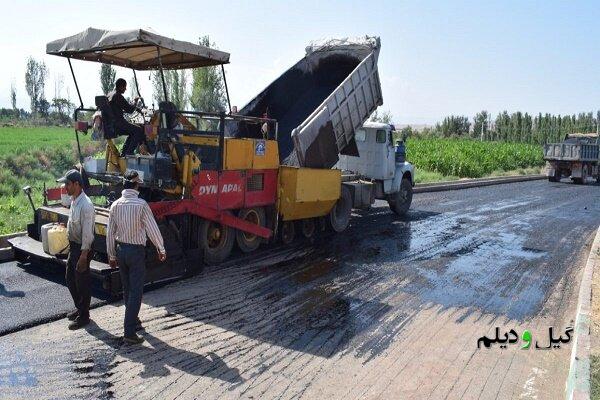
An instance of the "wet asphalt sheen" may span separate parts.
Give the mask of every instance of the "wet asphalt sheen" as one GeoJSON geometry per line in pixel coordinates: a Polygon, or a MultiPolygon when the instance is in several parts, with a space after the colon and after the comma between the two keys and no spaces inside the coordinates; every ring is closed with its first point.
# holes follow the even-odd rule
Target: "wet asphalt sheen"
{"type": "MultiPolygon", "coordinates": [[[[398,219],[382,201],[369,211],[356,213],[348,230],[340,235],[317,239],[309,259],[294,259],[272,267],[272,283],[268,278],[270,268],[261,268],[262,292],[272,299],[288,298],[301,304],[304,311],[303,324],[323,326],[352,323],[352,335],[370,327],[361,325],[378,318],[352,318],[352,312],[385,315],[386,299],[398,290],[412,294],[415,304],[438,304],[463,310],[458,320],[476,312],[495,314],[518,320],[526,320],[538,314],[549,295],[565,275],[572,274],[584,251],[584,246],[600,223],[600,186],[534,181],[443,192],[415,194],[409,215],[398,219]],[[281,281],[281,273],[291,276],[291,280],[281,281]],[[369,288],[369,296],[355,294],[369,288]],[[398,285],[382,284],[394,280],[398,285]]],[[[60,317],[73,308],[62,273],[10,262],[0,266],[0,335],[60,317]]],[[[363,343],[364,349],[374,357],[399,328],[389,321],[381,329],[388,332],[373,343],[363,343]]],[[[334,353],[345,346],[343,340],[332,347],[315,347],[314,352],[334,353]]],[[[95,297],[92,302],[97,304],[104,299],[95,297]]],[[[169,290],[169,286],[157,290],[169,290]]]]}

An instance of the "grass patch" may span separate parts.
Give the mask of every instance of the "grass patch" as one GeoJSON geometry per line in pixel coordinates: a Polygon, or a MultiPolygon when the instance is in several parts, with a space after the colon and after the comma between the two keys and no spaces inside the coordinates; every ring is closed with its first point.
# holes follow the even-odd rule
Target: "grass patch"
{"type": "Polygon", "coordinates": [[[415,171],[415,183],[419,184],[420,183],[429,183],[447,181],[454,181],[460,179],[459,177],[455,176],[446,176],[438,172],[428,171],[416,168],[415,171]]]}
{"type": "MultiPolygon", "coordinates": [[[[56,127],[0,127],[0,158],[8,154],[14,154],[23,151],[28,151],[34,149],[50,150],[49,149],[66,147],[71,148],[76,147],[76,142],[74,130],[70,128],[56,127]]],[[[82,146],[90,141],[89,136],[80,134],[80,141],[82,146]]]]}
{"type": "MultiPolygon", "coordinates": [[[[30,204],[22,191],[23,187],[28,185],[33,188],[34,203],[36,207],[42,205],[42,192],[45,183],[47,187],[57,187],[56,178],[61,176],[77,162],[77,146],[73,130],[68,128],[50,127],[1,127],[0,132],[0,235],[24,230],[28,222],[32,221],[32,212],[30,204]]],[[[93,154],[103,147],[102,143],[91,141],[88,136],[80,135],[81,150],[84,155],[93,154]]]]}
{"type": "Polygon", "coordinates": [[[495,171],[511,171],[535,167],[542,167],[544,163],[541,146],[519,143],[485,142],[466,139],[440,138],[412,138],[407,141],[407,159],[414,164],[417,169],[439,173],[445,176],[454,176],[462,178],[477,178],[492,174],[495,171]]]}

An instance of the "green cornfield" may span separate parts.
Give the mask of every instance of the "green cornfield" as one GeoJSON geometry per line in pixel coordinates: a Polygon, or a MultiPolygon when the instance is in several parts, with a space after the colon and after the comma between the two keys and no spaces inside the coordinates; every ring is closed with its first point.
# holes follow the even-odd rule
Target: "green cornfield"
{"type": "Polygon", "coordinates": [[[483,142],[466,139],[440,138],[409,138],[406,145],[407,153],[407,158],[416,168],[439,173],[443,175],[465,178],[476,178],[488,175],[495,171],[505,171],[516,170],[521,168],[540,167],[544,165],[542,146],[519,143],[491,142],[483,142]]]}

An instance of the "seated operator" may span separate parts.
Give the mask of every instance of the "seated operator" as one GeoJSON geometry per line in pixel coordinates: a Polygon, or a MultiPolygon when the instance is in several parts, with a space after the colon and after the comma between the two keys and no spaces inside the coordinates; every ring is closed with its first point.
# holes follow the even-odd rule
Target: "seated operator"
{"type": "MultiPolygon", "coordinates": [[[[129,155],[133,154],[134,150],[141,144],[145,143],[146,140],[143,127],[131,123],[124,119],[124,113],[131,113],[137,110],[140,112],[142,111],[134,105],[127,102],[123,95],[128,85],[124,79],[118,78],[115,84],[115,90],[108,94],[109,103],[113,111],[115,122],[115,132],[120,135],[128,135],[123,147],[121,156],[129,155]]],[[[136,97],[134,103],[140,98],[136,97]]]]}

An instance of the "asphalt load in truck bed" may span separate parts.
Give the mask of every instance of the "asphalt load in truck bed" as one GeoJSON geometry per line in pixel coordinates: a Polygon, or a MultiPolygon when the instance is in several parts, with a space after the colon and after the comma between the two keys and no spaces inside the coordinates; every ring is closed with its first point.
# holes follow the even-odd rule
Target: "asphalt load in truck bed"
{"type": "MultiPolygon", "coordinates": [[[[291,155],[294,146],[291,136],[291,131],[307,119],[317,108],[348,76],[361,61],[358,57],[337,54],[320,59],[316,66],[311,67],[305,58],[283,74],[255,99],[241,110],[239,114],[251,116],[261,117],[266,113],[268,117],[278,120],[278,144],[281,161],[288,165],[297,165],[296,155],[291,155]]],[[[239,137],[263,138],[259,126],[255,125],[247,125],[242,122],[234,136],[239,137]]]]}
{"type": "Polygon", "coordinates": [[[0,337],[0,376],[12,376],[15,384],[2,387],[5,396],[39,398],[279,398],[466,398],[557,398],[563,396],[570,346],[548,352],[516,348],[477,350],[477,338],[492,333],[495,327],[531,330],[535,338],[546,344],[549,325],[561,331],[574,317],[581,268],[600,218],[598,187],[536,181],[454,191],[417,194],[407,218],[396,218],[383,203],[354,217],[350,229],[312,246],[302,246],[221,267],[209,267],[203,274],[145,294],[141,317],[145,327],[146,346],[136,347],[120,345],[123,307],[105,306],[92,312],[93,324],[85,331],[69,332],[61,321],[0,337]]]}

